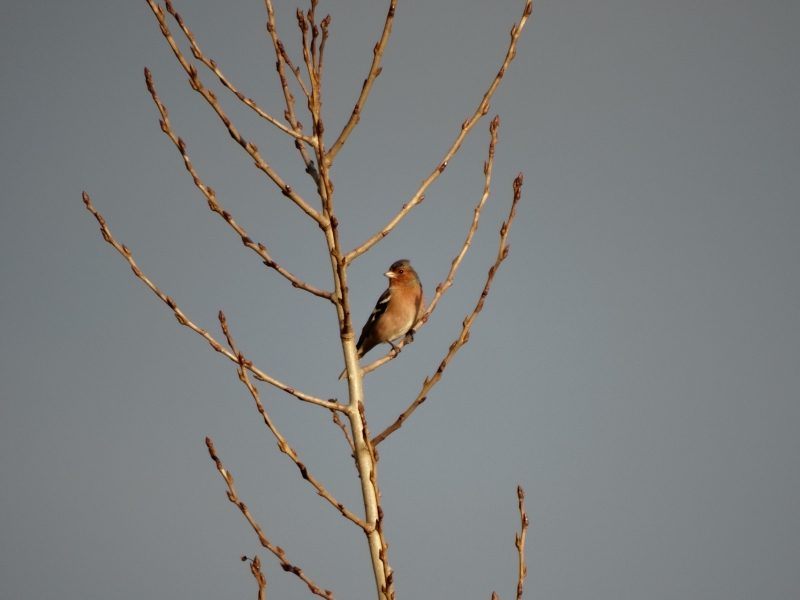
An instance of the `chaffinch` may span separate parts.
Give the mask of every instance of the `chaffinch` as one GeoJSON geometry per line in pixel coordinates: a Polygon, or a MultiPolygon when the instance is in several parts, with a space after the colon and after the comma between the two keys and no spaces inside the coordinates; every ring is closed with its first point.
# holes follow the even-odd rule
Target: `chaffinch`
{"type": "MultiPolygon", "coordinates": [[[[368,320],[364,326],[357,344],[357,351],[359,359],[377,345],[383,343],[390,343],[394,349],[392,341],[406,335],[424,314],[425,300],[421,284],[415,271],[408,260],[400,260],[392,264],[384,275],[389,279],[389,286],[380,297],[368,320]]],[[[347,374],[345,369],[340,376],[341,381],[347,374]]]]}

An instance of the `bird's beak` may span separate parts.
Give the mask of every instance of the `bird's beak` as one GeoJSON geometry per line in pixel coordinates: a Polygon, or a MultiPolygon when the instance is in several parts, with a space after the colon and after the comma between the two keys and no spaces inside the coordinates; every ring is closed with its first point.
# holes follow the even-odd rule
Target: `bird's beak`
{"type": "Polygon", "coordinates": [[[388,271],[383,275],[390,279],[392,279],[396,277],[396,274],[391,271],[388,271]]]}

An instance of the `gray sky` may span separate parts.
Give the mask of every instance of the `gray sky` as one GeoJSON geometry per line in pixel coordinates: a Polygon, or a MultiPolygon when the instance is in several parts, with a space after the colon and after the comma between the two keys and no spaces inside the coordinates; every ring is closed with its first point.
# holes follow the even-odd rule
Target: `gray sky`
{"type": "MultiPolygon", "coordinates": [[[[397,360],[366,378],[368,422],[375,433],[396,419],[440,361],[478,297],[510,203],[513,176],[524,171],[523,199],[510,238],[512,249],[467,343],[419,411],[380,447],[380,481],[398,598],[512,598],[516,579],[517,483],[526,489],[529,517],[527,599],[794,599],[800,586],[800,234],[800,3],[784,1],[545,1],[537,2],[513,64],[491,105],[502,121],[491,196],[471,252],[431,321],[397,360]]],[[[143,270],[198,324],[218,335],[217,310],[224,310],[241,349],[266,371],[309,394],[345,399],[334,310],[267,270],[205,203],[159,125],[141,70],[147,66],[198,171],[222,204],[279,262],[316,286],[332,287],[321,232],[257,170],[187,83],[144,1],[6,2],[0,20],[2,151],[0,426],[0,598],[255,598],[255,583],[240,555],[261,555],[270,598],[300,598],[308,591],[265,551],[233,505],[202,441],[210,435],[249,507],[271,541],[338,599],[373,597],[364,538],[314,492],[272,440],[230,363],[177,321],[102,237],[79,197],[84,188],[143,270]]],[[[357,128],[334,165],[335,202],[345,248],[356,246],[389,220],[440,160],[497,71],[524,2],[401,1],[383,69],[357,128]]],[[[410,258],[430,295],[446,274],[480,197],[489,121],[485,118],[409,219],[349,270],[355,318],[360,327],[386,284],[381,274],[397,258],[410,258]]],[[[261,1],[175,1],[203,48],[242,90],[279,118],[283,109],[261,1]]],[[[333,15],[325,68],[324,118],[330,140],[353,109],[388,3],[323,0],[317,12],[333,15]]],[[[340,501],[357,510],[360,491],[346,444],[327,414],[261,384],[265,405],[302,459],[340,501]]],[[[205,73],[237,125],[295,190],[313,198],[291,141],[243,108],[205,73]]],[[[294,4],[277,3],[280,34],[296,63],[300,61],[294,4]]]]}

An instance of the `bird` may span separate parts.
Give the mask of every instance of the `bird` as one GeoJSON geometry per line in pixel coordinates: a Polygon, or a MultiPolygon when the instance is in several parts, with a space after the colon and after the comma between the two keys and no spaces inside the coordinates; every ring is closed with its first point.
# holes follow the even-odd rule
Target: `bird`
{"type": "MultiPolygon", "coordinates": [[[[425,299],[423,290],[417,274],[407,259],[395,261],[384,275],[389,279],[389,287],[382,293],[364,327],[357,343],[357,354],[359,359],[380,343],[389,343],[395,349],[393,341],[407,334],[425,313],[425,299]]],[[[346,368],[340,376],[340,380],[345,379],[347,375],[346,368]]]]}

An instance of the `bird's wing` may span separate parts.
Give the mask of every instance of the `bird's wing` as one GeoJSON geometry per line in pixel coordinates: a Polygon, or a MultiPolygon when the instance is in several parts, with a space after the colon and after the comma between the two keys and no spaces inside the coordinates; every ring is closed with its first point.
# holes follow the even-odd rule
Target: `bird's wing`
{"type": "Polygon", "coordinates": [[[390,290],[388,287],[382,294],[376,304],[376,305],[362,330],[357,346],[360,347],[365,339],[373,329],[375,324],[378,320],[385,312],[390,300],[391,294],[390,290]]]}

